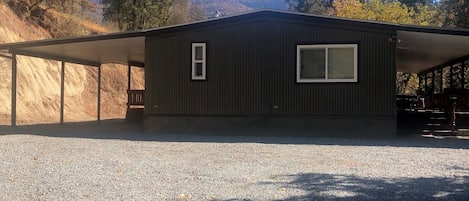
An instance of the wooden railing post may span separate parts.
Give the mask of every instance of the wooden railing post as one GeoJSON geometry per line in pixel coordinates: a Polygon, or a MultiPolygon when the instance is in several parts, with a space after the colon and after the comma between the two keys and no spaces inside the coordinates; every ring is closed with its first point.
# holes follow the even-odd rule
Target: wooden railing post
{"type": "Polygon", "coordinates": [[[456,124],[456,108],[457,100],[457,96],[453,95],[449,97],[451,98],[450,99],[452,103],[451,116],[451,130],[453,134],[456,134],[457,133],[456,124]]]}
{"type": "Polygon", "coordinates": [[[127,102],[128,107],[133,106],[143,106],[144,104],[144,102],[145,90],[128,90],[128,104],[127,102]]]}

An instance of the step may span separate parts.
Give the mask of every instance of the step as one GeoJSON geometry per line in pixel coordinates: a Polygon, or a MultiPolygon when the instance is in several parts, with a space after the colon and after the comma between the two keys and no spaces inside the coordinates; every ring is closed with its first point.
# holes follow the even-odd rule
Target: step
{"type": "Polygon", "coordinates": [[[469,136],[469,129],[458,129],[458,135],[465,136],[469,136]]]}
{"type": "Polygon", "coordinates": [[[454,132],[450,129],[425,129],[421,131],[425,134],[442,135],[448,136],[453,135],[457,135],[458,133],[458,131],[454,132]]]}
{"type": "Polygon", "coordinates": [[[428,123],[425,125],[430,126],[447,126],[440,123],[428,123]]]}
{"type": "Polygon", "coordinates": [[[450,130],[435,130],[431,133],[433,133],[433,135],[437,135],[448,136],[457,135],[457,132],[453,132],[450,130]]]}
{"type": "Polygon", "coordinates": [[[430,120],[446,120],[449,118],[443,117],[430,117],[430,120]]]}

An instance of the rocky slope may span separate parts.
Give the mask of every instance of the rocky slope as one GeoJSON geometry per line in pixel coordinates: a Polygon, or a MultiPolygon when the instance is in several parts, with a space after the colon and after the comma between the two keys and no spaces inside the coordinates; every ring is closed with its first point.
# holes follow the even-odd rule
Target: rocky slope
{"type": "MultiPolygon", "coordinates": [[[[18,124],[55,123],[59,121],[60,101],[60,62],[20,56],[18,56],[17,118],[18,124]]],[[[71,64],[67,64],[65,78],[65,113],[64,117],[66,122],[86,121],[96,119],[97,79],[97,68],[71,64]]],[[[126,66],[111,64],[105,64],[102,71],[102,112],[101,117],[105,119],[114,118],[124,118],[126,110],[127,70],[126,66]]],[[[0,3],[0,43],[6,43],[51,38],[51,34],[47,31],[28,22],[23,21],[6,5],[0,3]]],[[[6,125],[10,124],[11,98],[11,60],[0,56],[0,125],[6,125]]],[[[133,89],[144,89],[143,70],[133,70],[133,89]]]]}

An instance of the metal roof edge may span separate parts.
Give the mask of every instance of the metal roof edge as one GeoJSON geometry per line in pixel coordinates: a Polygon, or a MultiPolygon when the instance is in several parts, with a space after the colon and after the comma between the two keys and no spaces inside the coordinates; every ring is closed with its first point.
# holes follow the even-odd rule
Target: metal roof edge
{"type": "Polygon", "coordinates": [[[261,9],[257,10],[251,11],[235,15],[225,16],[217,18],[213,18],[199,21],[186,23],[182,24],[174,25],[145,30],[146,35],[150,35],[161,32],[169,32],[173,30],[183,30],[190,29],[194,27],[212,24],[220,25],[218,24],[228,23],[237,19],[242,19],[247,18],[250,20],[255,19],[253,18],[249,19],[251,17],[282,17],[286,16],[295,17],[307,17],[314,18],[322,20],[327,20],[356,23],[365,24],[369,24],[375,26],[381,26],[381,28],[391,29],[399,26],[399,24],[390,23],[356,19],[339,17],[333,16],[327,16],[296,12],[276,10],[270,9],[261,9]]]}
{"type": "Polygon", "coordinates": [[[357,23],[361,25],[369,25],[373,28],[385,29],[397,31],[423,32],[441,34],[459,35],[468,36],[469,34],[469,29],[459,28],[434,27],[426,26],[408,25],[386,22],[357,19],[333,16],[327,16],[304,13],[277,10],[269,9],[259,9],[261,10],[256,10],[234,15],[208,19],[200,21],[193,22],[182,24],[168,26],[145,30],[146,35],[150,35],[152,34],[174,30],[182,30],[189,29],[193,27],[206,25],[211,24],[222,24],[226,22],[234,21],[234,19],[245,18],[253,17],[258,15],[263,16],[283,17],[284,16],[313,18],[321,20],[329,20],[338,22],[351,23],[357,23]]]}
{"type": "Polygon", "coordinates": [[[440,34],[459,35],[464,36],[469,36],[469,29],[461,28],[456,28],[436,27],[423,26],[409,25],[399,25],[397,31],[419,32],[429,33],[440,34]]]}
{"type": "Polygon", "coordinates": [[[20,42],[8,43],[0,44],[0,50],[21,48],[38,46],[53,45],[73,43],[86,42],[91,41],[106,40],[126,38],[139,37],[143,37],[145,32],[144,30],[136,30],[138,31],[115,32],[104,34],[91,35],[74,37],[64,38],[47,39],[27,41],[20,42]]]}

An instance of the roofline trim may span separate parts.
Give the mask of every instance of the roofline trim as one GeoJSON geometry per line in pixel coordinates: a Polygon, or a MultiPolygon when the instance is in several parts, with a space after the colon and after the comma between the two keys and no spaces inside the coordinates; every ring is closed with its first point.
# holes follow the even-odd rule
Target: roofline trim
{"type": "Polygon", "coordinates": [[[89,66],[97,67],[101,66],[101,63],[97,62],[84,60],[80,59],[68,58],[63,58],[63,57],[46,54],[28,51],[22,50],[12,50],[11,53],[13,54],[27,56],[45,59],[47,59],[65,62],[79,64],[89,66]]]}
{"type": "Polygon", "coordinates": [[[469,36],[469,29],[458,28],[456,29],[452,28],[432,27],[417,26],[413,25],[408,25],[386,22],[374,21],[333,16],[325,16],[306,13],[293,12],[289,11],[284,11],[269,9],[260,9],[239,14],[235,15],[225,16],[217,18],[213,18],[199,21],[181,24],[162,27],[144,30],[145,35],[151,35],[151,33],[162,31],[180,28],[213,22],[235,18],[250,15],[264,13],[268,13],[288,15],[294,16],[305,17],[310,17],[322,19],[327,20],[335,20],[347,22],[358,23],[363,23],[376,26],[381,26],[398,31],[421,32],[441,34],[460,35],[469,36]]]}

